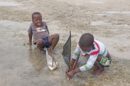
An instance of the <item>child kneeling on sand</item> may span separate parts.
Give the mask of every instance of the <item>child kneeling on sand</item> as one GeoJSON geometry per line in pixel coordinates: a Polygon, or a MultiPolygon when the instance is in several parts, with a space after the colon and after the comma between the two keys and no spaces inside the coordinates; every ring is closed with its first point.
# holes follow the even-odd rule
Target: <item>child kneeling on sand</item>
{"type": "Polygon", "coordinates": [[[68,71],[67,72],[67,76],[70,78],[72,78],[76,73],[90,70],[90,69],[94,68],[94,74],[99,74],[103,72],[104,71],[104,67],[109,66],[111,62],[111,57],[108,51],[103,43],[97,40],[94,40],[94,36],[92,34],[88,33],[84,33],[80,38],[80,39],[76,48],[70,62],[70,67],[68,71]],[[78,67],[74,67],[75,64],[74,64],[76,61],[81,55],[84,59],[86,56],[87,60],[82,66],[78,67]]]}

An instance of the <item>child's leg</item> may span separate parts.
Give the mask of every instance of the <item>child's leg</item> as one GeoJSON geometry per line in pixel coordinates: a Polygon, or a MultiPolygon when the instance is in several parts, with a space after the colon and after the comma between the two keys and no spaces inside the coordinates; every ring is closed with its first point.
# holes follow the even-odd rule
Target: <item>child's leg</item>
{"type": "Polygon", "coordinates": [[[95,67],[96,69],[94,71],[96,75],[100,75],[104,70],[104,66],[101,65],[101,63],[100,65],[98,61],[95,62],[95,67]]]}
{"type": "MultiPolygon", "coordinates": [[[[93,70],[95,74],[101,74],[104,70],[104,66],[99,63],[103,57],[99,55],[97,60],[96,61],[94,65],[94,70],[93,70]]],[[[111,57],[109,53],[107,53],[107,55],[105,57],[109,58],[111,61],[111,57]]]]}
{"type": "Polygon", "coordinates": [[[98,58],[95,63],[94,65],[93,72],[94,75],[100,75],[104,70],[104,66],[99,63],[102,57],[98,57],[98,58]]]}
{"type": "Polygon", "coordinates": [[[41,50],[42,50],[44,46],[43,41],[42,39],[38,39],[36,42],[37,47],[41,50]]]}
{"type": "Polygon", "coordinates": [[[109,53],[105,56],[108,57],[111,61],[112,59],[110,53],[108,52],[109,53]]]}
{"type": "Polygon", "coordinates": [[[49,41],[51,44],[50,48],[53,50],[57,44],[59,40],[59,34],[54,34],[49,37],[49,41]]]}

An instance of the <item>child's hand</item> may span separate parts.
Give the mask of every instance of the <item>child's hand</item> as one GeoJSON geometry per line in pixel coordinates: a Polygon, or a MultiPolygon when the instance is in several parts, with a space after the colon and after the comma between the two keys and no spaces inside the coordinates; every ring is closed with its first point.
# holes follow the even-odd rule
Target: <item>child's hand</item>
{"type": "Polygon", "coordinates": [[[29,42],[29,45],[32,45],[32,42],[29,42]]]}
{"type": "Polygon", "coordinates": [[[28,42],[30,43],[26,43],[31,46],[32,44],[32,42],[28,42]]]}
{"type": "Polygon", "coordinates": [[[72,79],[75,74],[81,71],[79,70],[81,69],[77,68],[73,70],[70,70],[70,71],[66,73],[70,80],[71,79],[72,79]]]}
{"type": "MultiPolygon", "coordinates": [[[[68,73],[73,69],[68,68],[70,69],[67,69],[65,73],[66,73],[67,77],[70,77],[68,75],[68,73]]],[[[69,79],[70,79],[71,78],[69,78],[69,79]]]]}
{"type": "Polygon", "coordinates": [[[70,72],[72,69],[73,68],[68,68],[66,71],[66,73],[70,72]]]}
{"type": "Polygon", "coordinates": [[[71,71],[70,71],[66,73],[68,78],[71,79],[73,78],[74,74],[75,74],[73,70],[71,71]]]}

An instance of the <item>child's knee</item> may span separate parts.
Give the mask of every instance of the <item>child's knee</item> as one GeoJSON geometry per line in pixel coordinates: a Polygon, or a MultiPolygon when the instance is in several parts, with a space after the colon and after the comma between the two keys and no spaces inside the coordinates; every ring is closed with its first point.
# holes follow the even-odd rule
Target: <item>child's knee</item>
{"type": "Polygon", "coordinates": [[[39,47],[43,47],[43,41],[44,40],[40,39],[39,40],[38,39],[36,43],[37,47],[41,48],[39,47]]]}
{"type": "Polygon", "coordinates": [[[106,57],[109,57],[107,58],[111,59],[111,56],[109,52],[108,53],[106,57]]]}
{"type": "Polygon", "coordinates": [[[95,61],[100,62],[102,58],[102,57],[103,56],[98,56],[97,60],[95,61]]]}
{"type": "Polygon", "coordinates": [[[55,39],[59,39],[59,34],[55,34],[54,37],[55,39]]]}

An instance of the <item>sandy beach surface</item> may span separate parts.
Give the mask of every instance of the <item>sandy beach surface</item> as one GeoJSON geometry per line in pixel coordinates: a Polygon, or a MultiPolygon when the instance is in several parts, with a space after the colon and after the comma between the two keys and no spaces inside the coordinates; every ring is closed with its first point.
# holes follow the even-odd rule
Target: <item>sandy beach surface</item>
{"type": "Polygon", "coordinates": [[[130,0],[0,0],[0,86],[130,86],[130,0]],[[62,55],[62,50],[63,46],[69,35],[69,31],[73,32],[72,33],[72,49],[73,51],[79,38],[83,33],[88,32],[94,34],[95,38],[103,42],[107,47],[113,58],[112,64],[110,68],[106,68],[106,71],[102,75],[98,76],[94,76],[89,72],[80,73],[75,76],[72,80],[67,80],[66,75],[65,77],[65,72],[67,68],[66,64],[64,62],[62,55]],[[54,56],[59,64],[58,69],[54,71],[50,71],[47,66],[46,62],[45,53],[40,51],[34,46],[31,48],[27,45],[28,41],[28,37],[27,30],[31,22],[31,15],[33,11],[38,11],[42,13],[44,22],[46,21],[51,34],[56,33],[60,34],[60,40],[54,51],[54,56]]]}

